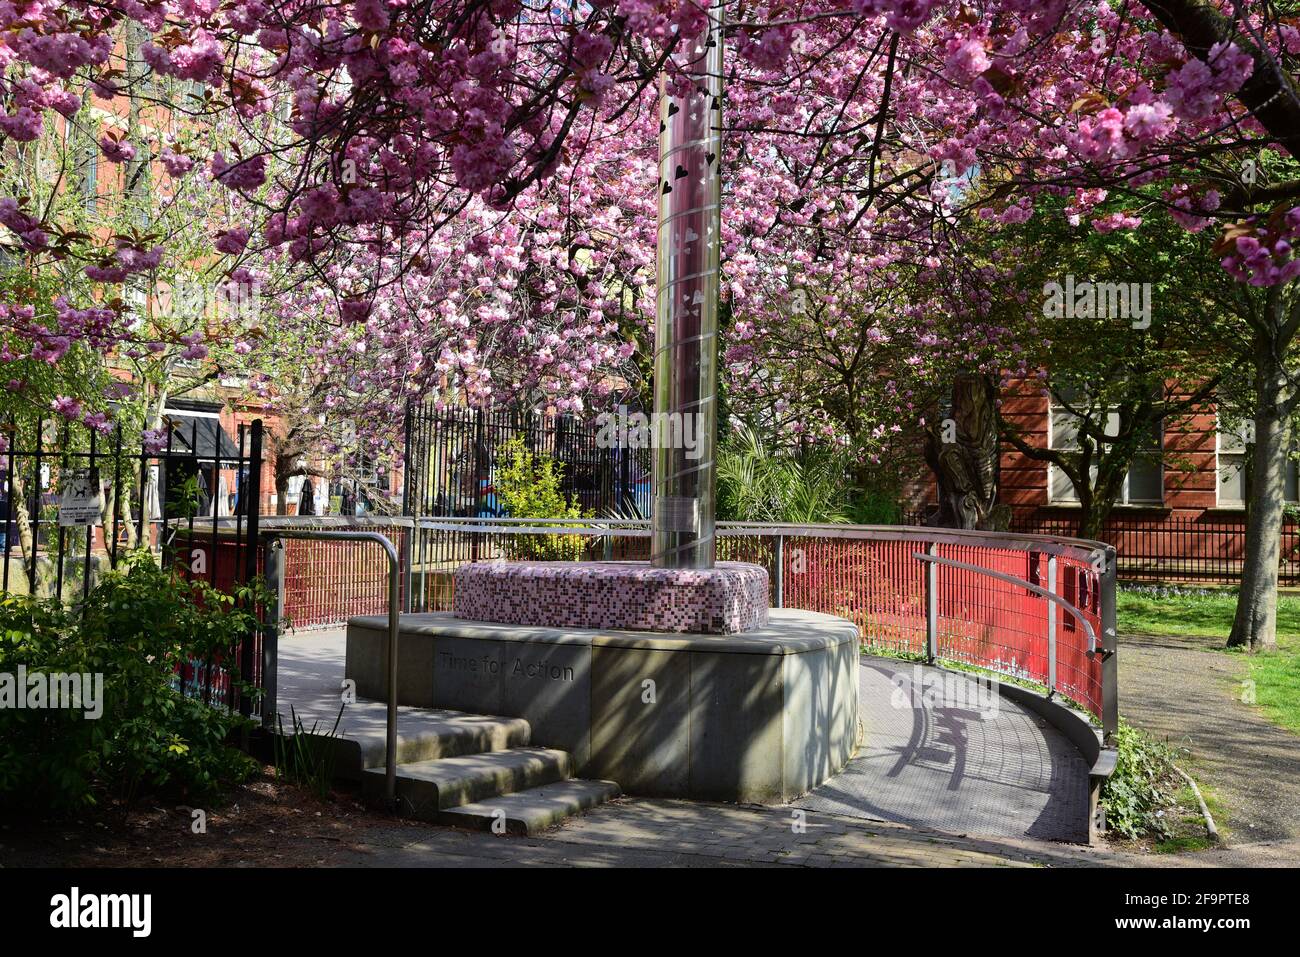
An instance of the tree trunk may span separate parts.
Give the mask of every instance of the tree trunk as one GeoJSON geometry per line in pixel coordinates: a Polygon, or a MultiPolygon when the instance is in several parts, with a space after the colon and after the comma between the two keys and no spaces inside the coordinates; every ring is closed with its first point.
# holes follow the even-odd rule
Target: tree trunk
{"type": "Polygon", "coordinates": [[[276,506],[276,514],[281,516],[288,515],[288,486],[290,477],[285,470],[277,469],[275,480],[276,495],[277,499],[276,506]]]}
{"type": "MultiPolygon", "coordinates": [[[[142,497],[142,526],[145,530],[146,545],[152,545],[150,530],[153,519],[152,508],[155,497],[159,495],[157,485],[160,470],[148,466],[147,462],[141,462],[143,488],[142,497]]],[[[153,406],[150,410],[147,420],[147,429],[155,431],[163,427],[168,390],[165,384],[160,387],[153,406]]],[[[163,381],[166,382],[170,372],[170,363],[165,363],[163,381]]],[[[159,520],[165,523],[161,500],[159,496],[159,520]]],[[[163,529],[159,528],[159,540],[163,538],[163,529]]]]}
{"type": "Polygon", "coordinates": [[[27,506],[25,484],[16,468],[11,477],[11,488],[10,499],[14,520],[17,527],[21,553],[24,564],[29,566],[34,557],[34,537],[27,506]]]}
{"type": "Polygon", "coordinates": [[[1256,332],[1254,355],[1257,404],[1253,421],[1255,434],[1251,465],[1244,565],[1235,617],[1228,643],[1228,647],[1245,647],[1252,651],[1276,647],[1277,590],[1285,489],[1286,468],[1291,432],[1290,416],[1292,397],[1285,370],[1278,357],[1286,352],[1266,330],[1256,332]]]}
{"type": "MultiPolygon", "coordinates": [[[[1081,517],[1078,535],[1081,539],[1100,540],[1104,524],[1122,495],[1123,483],[1129,466],[1133,460],[1131,456],[1127,458],[1109,458],[1098,455],[1099,468],[1095,487],[1075,490],[1079,495],[1081,507],[1081,517]]],[[[1084,472],[1086,477],[1091,472],[1084,472]]]]}
{"type": "MultiPolygon", "coordinates": [[[[41,571],[36,553],[36,537],[27,503],[25,485],[17,467],[10,478],[10,502],[13,519],[17,529],[24,571],[25,575],[34,575],[35,587],[31,589],[33,596],[42,594],[43,588],[41,571]]],[[[39,485],[39,475],[37,479],[39,485]]]]}
{"type": "Polygon", "coordinates": [[[1110,502],[1103,498],[1104,505],[1095,505],[1082,513],[1078,534],[1080,538],[1096,541],[1099,541],[1105,521],[1111,510],[1110,502]]]}

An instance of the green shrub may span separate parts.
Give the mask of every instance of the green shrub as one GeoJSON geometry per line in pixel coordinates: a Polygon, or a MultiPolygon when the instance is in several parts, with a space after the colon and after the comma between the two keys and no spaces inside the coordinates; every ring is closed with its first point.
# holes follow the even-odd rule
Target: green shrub
{"type": "MultiPolygon", "coordinates": [[[[518,436],[500,446],[494,474],[494,491],[508,516],[518,518],[546,518],[579,519],[586,517],[578,504],[569,501],[561,490],[562,467],[548,456],[533,454],[518,436]]],[[[577,561],[584,556],[586,541],[582,535],[502,535],[502,546],[507,558],[549,561],[577,561]]]]}
{"type": "Polygon", "coordinates": [[[1165,746],[1121,719],[1116,738],[1118,757],[1115,770],[1104,786],[1101,797],[1105,807],[1106,821],[1109,829],[1132,840],[1149,835],[1164,839],[1170,835],[1170,825],[1165,811],[1171,806],[1181,780],[1174,768],[1172,752],[1165,746]]]}
{"type": "Polygon", "coordinates": [[[720,447],[716,459],[717,513],[720,520],[760,522],[823,523],[843,523],[849,521],[847,480],[840,462],[831,454],[811,455],[801,459],[770,450],[756,431],[747,425],[738,425],[720,447]]]}
{"type": "Polygon", "coordinates": [[[861,491],[856,498],[851,499],[848,506],[850,521],[855,524],[866,525],[897,525],[903,521],[903,512],[897,496],[883,491],[867,489],[861,491]]]}
{"type": "MultiPolygon", "coordinates": [[[[211,799],[223,786],[246,778],[257,766],[226,741],[246,720],[181,693],[175,685],[176,665],[189,661],[219,660],[233,664],[233,648],[257,621],[246,605],[204,583],[187,581],[159,567],[146,552],[130,555],[119,569],[107,574],[79,608],[69,609],[55,601],[12,595],[0,596],[0,676],[16,676],[21,665],[27,672],[102,675],[101,716],[90,719],[82,709],[0,707],[0,807],[74,810],[115,798],[128,806],[140,793],[194,800],[211,799]]],[[[255,600],[258,589],[245,589],[241,598],[255,600]]]]}
{"type": "Polygon", "coordinates": [[[274,740],[274,764],[277,778],[291,781],[323,800],[327,798],[334,780],[337,755],[338,732],[345,706],[341,706],[333,724],[327,732],[319,721],[314,721],[309,729],[291,705],[291,733],[286,734],[281,716],[277,715],[277,733],[274,740]]]}

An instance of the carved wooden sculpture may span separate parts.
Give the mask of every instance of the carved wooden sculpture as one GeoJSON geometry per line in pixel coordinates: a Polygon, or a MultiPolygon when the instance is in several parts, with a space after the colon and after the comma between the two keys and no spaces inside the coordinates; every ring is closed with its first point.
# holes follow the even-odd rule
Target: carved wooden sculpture
{"type": "Polygon", "coordinates": [[[997,398],[995,385],[986,376],[962,375],[954,382],[950,400],[942,404],[939,415],[932,420],[927,433],[926,459],[937,479],[939,506],[927,524],[965,529],[1004,530],[1009,520],[1009,508],[997,504],[999,468],[999,444],[994,404],[997,398]]]}

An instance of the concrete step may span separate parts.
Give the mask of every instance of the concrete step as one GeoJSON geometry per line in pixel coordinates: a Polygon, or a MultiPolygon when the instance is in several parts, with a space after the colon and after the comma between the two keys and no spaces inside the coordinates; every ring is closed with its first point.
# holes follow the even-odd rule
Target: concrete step
{"type": "MultiPolygon", "coordinates": [[[[440,811],[567,779],[571,772],[571,760],[568,752],[536,747],[519,747],[495,752],[400,764],[397,769],[397,795],[402,813],[432,821],[440,811]]],[[[383,796],[385,779],[384,767],[376,767],[365,770],[363,777],[363,791],[369,797],[377,798],[383,796]]]]}
{"type": "MultiPolygon", "coordinates": [[[[491,830],[495,822],[503,821],[505,833],[528,835],[552,826],[564,819],[617,797],[620,792],[618,785],[610,781],[570,779],[440,811],[436,819],[438,823],[467,828],[491,830]]],[[[503,825],[497,824],[498,834],[503,825]]]]}
{"type": "MultiPolygon", "coordinates": [[[[404,764],[504,750],[530,745],[531,728],[525,719],[476,715],[446,710],[409,708],[399,708],[397,761],[404,764]]],[[[359,781],[366,769],[383,768],[386,756],[386,707],[381,703],[362,701],[346,707],[338,735],[334,737],[336,776],[359,781]]],[[[337,712],[327,718],[319,715],[299,716],[309,733],[315,721],[317,735],[329,735],[337,712]]],[[[290,716],[283,715],[285,733],[292,733],[290,716]]]]}

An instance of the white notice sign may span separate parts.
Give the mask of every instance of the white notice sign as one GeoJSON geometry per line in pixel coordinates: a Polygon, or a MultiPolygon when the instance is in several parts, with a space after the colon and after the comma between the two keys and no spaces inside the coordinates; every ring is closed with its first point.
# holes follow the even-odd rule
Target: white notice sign
{"type": "Polygon", "coordinates": [[[67,477],[60,497],[58,523],[60,527],[100,525],[104,499],[98,468],[73,470],[67,477]]]}

